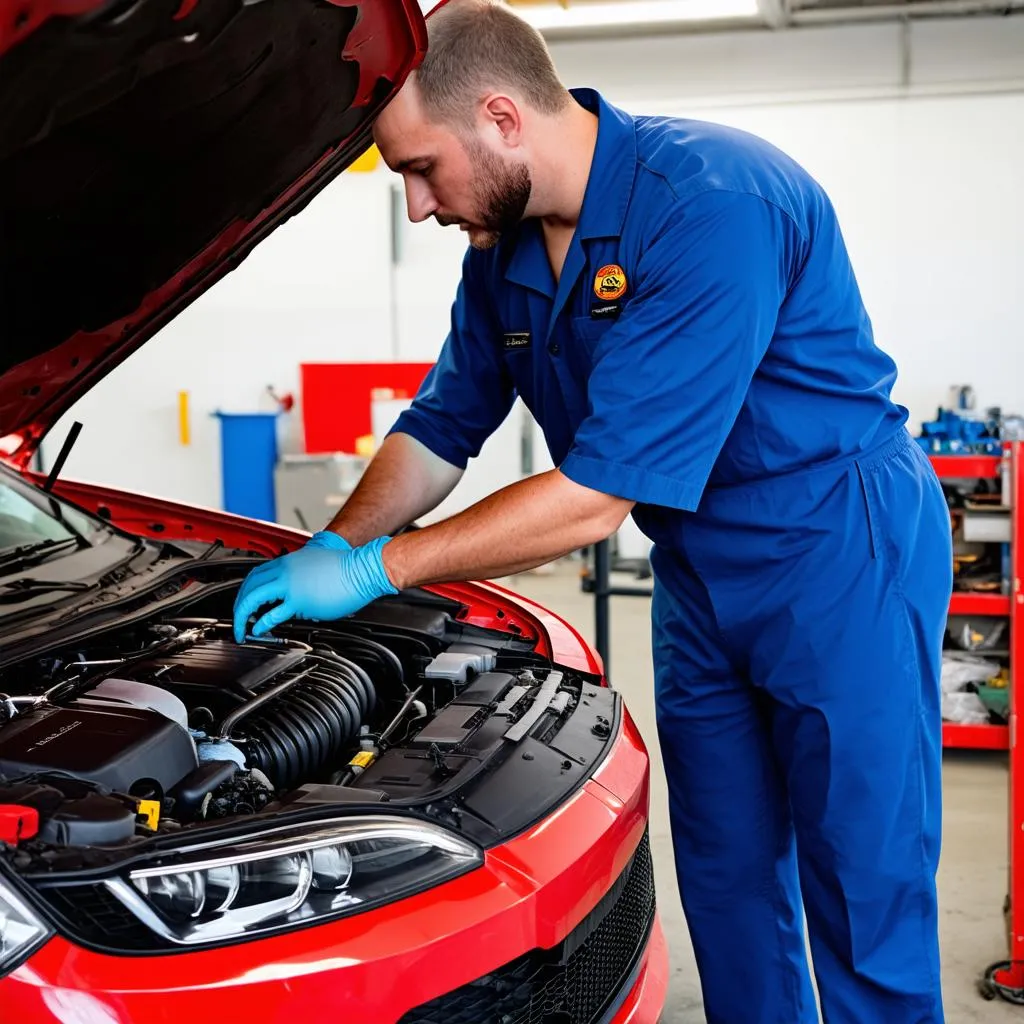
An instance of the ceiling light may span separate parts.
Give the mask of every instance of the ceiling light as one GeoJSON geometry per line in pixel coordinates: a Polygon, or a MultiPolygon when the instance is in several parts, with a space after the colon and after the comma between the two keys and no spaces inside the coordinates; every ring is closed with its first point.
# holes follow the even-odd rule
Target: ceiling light
{"type": "Polygon", "coordinates": [[[589,28],[640,25],[653,25],[680,22],[715,21],[757,17],[759,12],[758,0],[626,0],[622,2],[585,2],[572,3],[564,7],[558,2],[513,4],[515,10],[521,17],[539,30],[589,28]]]}

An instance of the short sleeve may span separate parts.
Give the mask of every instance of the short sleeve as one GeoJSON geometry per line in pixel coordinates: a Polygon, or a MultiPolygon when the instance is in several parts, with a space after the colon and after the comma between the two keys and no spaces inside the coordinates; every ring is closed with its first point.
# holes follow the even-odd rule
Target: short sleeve
{"type": "Polygon", "coordinates": [[[560,470],[579,484],[633,501],[695,511],[715,462],[742,407],[752,379],[769,346],[786,292],[796,226],[779,208],[755,195],[715,190],[670,209],[657,236],[638,262],[636,288],[620,317],[598,341],[588,385],[588,409],[560,470]]]}
{"type": "Polygon", "coordinates": [[[488,437],[499,427],[510,411],[515,397],[514,386],[502,359],[501,348],[496,340],[500,333],[491,310],[478,261],[484,255],[469,249],[464,259],[462,276],[452,308],[450,331],[435,364],[428,374],[409,408],[402,413],[390,431],[411,435],[449,464],[465,469],[469,459],[477,456],[488,437]]]}

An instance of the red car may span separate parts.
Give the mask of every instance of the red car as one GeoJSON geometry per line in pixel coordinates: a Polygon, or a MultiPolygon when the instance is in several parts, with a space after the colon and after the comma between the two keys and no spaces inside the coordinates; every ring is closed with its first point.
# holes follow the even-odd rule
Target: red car
{"type": "Polygon", "coordinates": [[[333,1020],[412,1024],[654,1024],[667,990],[666,950],[657,919],[647,826],[648,760],[639,733],[578,633],[545,610],[489,584],[456,585],[404,592],[344,621],[283,626],[271,641],[235,645],[229,623],[235,590],[256,561],[301,545],[305,535],[264,523],[59,479],[60,458],[45,478],[30,467],[42,435],[78,397],[232,267],[366,148],[372,121],[423,56],[424,20],[413,0],[5,0],[0,6],[0,317],[0,1021],[87,1023],[333,1020]]]}

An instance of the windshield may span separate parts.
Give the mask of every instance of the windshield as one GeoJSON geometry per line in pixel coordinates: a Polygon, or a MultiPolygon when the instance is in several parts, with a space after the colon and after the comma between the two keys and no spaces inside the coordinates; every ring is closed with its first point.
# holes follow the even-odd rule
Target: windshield
{"type": "Polygon", "coordinates": [[[98,534],[106,531],[102,524],[57,499],[22,482],[11,474],[5,472],[0,475],[0,554],[27,545],[37,545],[48,541],[57,542],[72,540],[93,541],[98,534]]]}

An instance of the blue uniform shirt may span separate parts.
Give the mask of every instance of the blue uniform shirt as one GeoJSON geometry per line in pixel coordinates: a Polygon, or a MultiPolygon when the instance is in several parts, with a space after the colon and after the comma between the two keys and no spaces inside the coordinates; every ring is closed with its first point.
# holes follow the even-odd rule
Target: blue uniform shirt
{"type": "Polygon", "coordinates": [[[772,479],[807,467],[849,460],[882,443],[902,427],[908,413],[889,399],[896,366],[876,345],[833,208],[823,189],[797,163],[764,141],[735,129],[691,120],[629,116],[590,90],[573,90],[576,101],[599,116],[598,139],[578,226],[556,285],[538,222],[528,220],[489,251],[467,251],[446,344],[414,402],[394,426],[461,468],[506,417],[518,393],[541,425],[555,466],[580,484],[638,502],[634,517],[647,532],[668,515],[698,511],[705,490],[772,479]]]}

